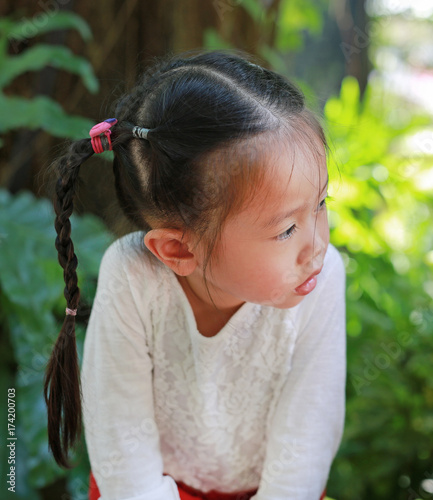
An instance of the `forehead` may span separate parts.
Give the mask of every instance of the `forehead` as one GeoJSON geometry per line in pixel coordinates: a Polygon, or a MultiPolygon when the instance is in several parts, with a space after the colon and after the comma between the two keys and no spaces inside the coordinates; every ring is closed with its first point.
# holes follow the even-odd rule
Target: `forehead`
{"type": "Polygon", "coordinates": [[[316,192],[323,186],[323,181],[327,176],[326,155],[323,144],[319,143],[319,140],[309,138],[308,144],[290,141],[290,144],[283,143],[273,150],[269,158],[269,163],[264,183],[262,187],[263,197],[269,201],[273,201],[278,202],[280,198],[287,202],[289,196],[294,202],[297,197],[306,197],[306,191],[310,191],[316,192]]]}
{"type": "Polygon", "coordinates": [[[326,161],[326,154],[324,146],[318,137],[314,137],[310,135],[306,141],[305,137],[297,138],[269,145],[267,154],[262,159],[266,173],[261,184],[255,191],[254,199],[235,218],[244,222],[254,221],[259,225],[266,225],[267,220],[282,211],[289,211],[305,204],[315,203],[319,197],[328,177],[326,161]]]}

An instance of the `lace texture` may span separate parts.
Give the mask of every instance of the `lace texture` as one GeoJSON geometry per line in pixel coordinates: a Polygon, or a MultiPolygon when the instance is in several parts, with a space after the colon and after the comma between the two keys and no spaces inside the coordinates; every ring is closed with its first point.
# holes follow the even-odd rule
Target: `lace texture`
{"type": "Polygon", "coordinates": [[[283,383],[288,374],[296,336],[292,318],[293,310],[280,310],[248,303],[244,304],[216,336],[208,337],[199,334],[192,310],[174,274],[161,268],[160,285],[152,304],[159,309],[151,316],[159,320],[152,325],[152,338],[148,339],[154,368],[153,377],[155,416],[160,435],[165,472],[201,491],[215,489],[228,492],[258,488],[264,460],[268,424],[283,383]]]}

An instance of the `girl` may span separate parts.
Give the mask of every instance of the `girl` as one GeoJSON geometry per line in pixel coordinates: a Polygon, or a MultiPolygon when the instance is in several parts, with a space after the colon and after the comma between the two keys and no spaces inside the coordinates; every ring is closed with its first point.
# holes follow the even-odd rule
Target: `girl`
{"type": "Polygon", "coordinates": [[[49,444],[59,465],[68,466],[67,454],[79,433],[81,410],[73,323],[79,301],[76,271],[77,261],[70,235],[72,200],[81,164],[95,153],[113,149],[116,192],[122,209],[138,230],[117,240],[107,250],[101,262],[96,295],[86,334],[82,372],[83,419],[91,467],[91,498],[107,500],[243,499],[266,500],[318,500],[323,494],[331,464],[342,438],[344,415],[345,367],[345,270],[340,255],[330,243],[325,201],[328,183],[325,136],[315,116],[305,108],[303,95],[283,77],[234,55],[216,52],[162,62],[147,72],[134,90],[117,103],[115,117],[92,128],[91,137],[72,144],[68,154],[58,161],[56,245],[65,276],[66,318],[47,370],[45,394],[49,411],[49,444]]]}

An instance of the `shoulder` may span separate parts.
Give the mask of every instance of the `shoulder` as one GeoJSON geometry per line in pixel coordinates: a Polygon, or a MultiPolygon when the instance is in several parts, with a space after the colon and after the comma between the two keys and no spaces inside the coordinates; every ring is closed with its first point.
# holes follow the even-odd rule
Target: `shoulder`
{"type": "Polygon", "coordinates": [[[154,257],[144,244],[145,231],[137,231],[125,235],[112,242],[104,253],[100,265],[98,278],[97,293],[93,307],[96,308],[100,302],[106,306],[115,304],[131,311],[134,306],[146,324],[149,313],[166,301],[167,292],[165,284],[167,280],[166,275],[170,270],[154,257]]]}
{"type": "Polygon", "coordinates": [[[119,290],[128,290],[135,295],[139,295],[142,298],[147,297],[159,287],[155,286],[163,280],[163,275],[167,273],[167,269],[147,248],[144,244],[145,231],[137,231],[125,235],[112,242],[105,251],[101,260],[98,278],[98,285],[116,294],[119,290]]]}
{"type": "Polygon", "coordinates": [[[121,264],[127,261],[134,261],[139,257],[139,253],[144,251],[145,247],[144,242],[144,237],[145,233],[142,231],[138,231],[129,233],[113,241],[104,252],[101,262],[105,266],[116,264],[121,264]]]}
{"type": "Polygon", "coordinates": [[[136,231],[125,235],[112,242],[103,255],[100,266],[100,273],[107,273],[120,275],[133,276],[138,271],[142,272],[147,268],[149,273],[157,271],[161,264],[146,247],[144,243],[144,237],[146,233],[143,231],[136,231]]]}

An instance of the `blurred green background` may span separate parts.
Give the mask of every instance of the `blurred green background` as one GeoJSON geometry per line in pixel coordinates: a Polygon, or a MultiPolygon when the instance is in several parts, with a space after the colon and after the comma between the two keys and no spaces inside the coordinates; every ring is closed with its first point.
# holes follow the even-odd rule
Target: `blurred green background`
{"type": "MultiPolygon", "coordinates": [[[[65,0],[5,1],[0,5],[0,383],[2,410],[0,415],[2,499],[87,499],[89,469],[84,442],[76,455],[76,469],[60,471],[47,451],[46,417],[42,394],[42,377],[51,347],[64,318],[63,278],[55,247],[54,214],[50,200],[55,179],[48,167],[69,139],[86,137],[92,124],[106,118],[110,105],[130,86],[152,57],[199,48],[238,48],[256,55],[262,63],[295,80],[305,92],[312,108],[322,115],[332,152],[329,161],[332,199],[329,204],[331,239],[343,255],[347,273],[347,322],[348,344],[347,413],[344,437],[328,481],[328,495],[338,500],[411,500],[433,498],[433,198],[433,2],[420,0],[208,0],[140,0],[94,2],[65,0]],[[8,421],[16,426],[16,493],[7,492],[10,450],[5,445],[8,429],[7,388],[16,387],[16,419],[8,421]]],[[[73,239],[79,261],[78,273],[82,296],[77,325],[80,353],[95,289],[99,263],[104,251],[113,239],[134,230],[119,214],[108,153],[84,164],[72,222],[73,239]]]]}

